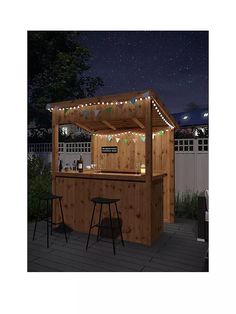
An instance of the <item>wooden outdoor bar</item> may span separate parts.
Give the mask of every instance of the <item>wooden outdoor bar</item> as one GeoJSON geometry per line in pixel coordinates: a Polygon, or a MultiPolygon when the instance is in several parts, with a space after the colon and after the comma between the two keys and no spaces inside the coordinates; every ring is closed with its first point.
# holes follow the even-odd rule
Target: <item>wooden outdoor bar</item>
{"type": "MultiPolygon", "coordinates": [[[[163,230],[163,222],[174,222],[174,129],[178,126],[173,118],[168,112],[156,93],[152,90],[141,92],[135,92],[68,101],[64,101],[47,105],[47,109],[52,112],[53,145],[52,154],[52,165],[53,193],[63,196],[63,203],[65,223],[74,230],[88,233],[93,206],[90,198],[97,197],[116,198],[121,200],[117,203],[122,225],[122,229],[124,240],[151,245],[163,230]],[[84,129],[91,134],[91,163],[96,165],[95,169],[83,170],[83,172],[73,171],[59,171],[59,155],[58,146],[59,128],[60,124],[74,124],[84,129]]],[[[56,213],[53,218],[55,222],[59,220],[59,212],[56,207],[56,213]]],[[[108,212],[105,205],[103,212],[103,217],[107,216],[108,212]]],[[[95,228],[93,232],[98,232],[95,228]]],[[[95,216],[95,220],[99,218],[95,216]]]]}

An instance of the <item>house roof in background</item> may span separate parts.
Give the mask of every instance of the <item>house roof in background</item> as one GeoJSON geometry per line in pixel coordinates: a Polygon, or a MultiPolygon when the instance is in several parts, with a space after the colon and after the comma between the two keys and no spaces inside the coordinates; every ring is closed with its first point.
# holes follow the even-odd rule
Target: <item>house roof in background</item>
{"type": "Polygon", "coordinates": [[[203,125],[208,125],[208,109],[207,107],[205,108],[200,108],[190,112],[183,112],[171,114],[180,127],[194,126],[203,125]]]}

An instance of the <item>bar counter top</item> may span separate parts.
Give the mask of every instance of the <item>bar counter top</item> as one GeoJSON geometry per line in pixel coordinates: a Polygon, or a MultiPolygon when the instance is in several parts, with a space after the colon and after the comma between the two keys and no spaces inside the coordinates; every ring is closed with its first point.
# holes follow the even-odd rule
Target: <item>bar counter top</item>
{"type": "MultiPolygon", "coordinates": [[[[101,179],[123,181],[145,182],[146,178],[145,174],[126,173],[124,172],[110,172],[103,171],[99,172],[94,170],[85,170],[82,172],[74,171],[70,170],[68,171],[56,172],[54,177],[62,177],[75,178],[96,179],[101,179]]],[[[154,181],[162,177],[166,176],[166,173],[162,172],[164,173],[154,173],[152,179],[154,181]]]]}

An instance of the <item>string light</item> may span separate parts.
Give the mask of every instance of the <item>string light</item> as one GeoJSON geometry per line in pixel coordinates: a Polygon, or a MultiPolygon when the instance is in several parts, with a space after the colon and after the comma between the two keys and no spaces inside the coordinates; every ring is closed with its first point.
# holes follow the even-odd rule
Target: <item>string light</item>
{"type": "MultiPolygon", "coordinates": [[[[161,111],[158,106],[158,105],[154,99],[152,99],[152,103],[154,107],[155,111],[156,110],[160,117],[165,123],[167,125],[172,129],[174,129],[174,126],[170,124],[167,120],[163,115],[161,112],[161,111]]],[[[102,104],[111,105],[118,105],[119,103],[122,104],[127,104],[128,102],[126,99],[125,101],[115,102],[103,102],[101,103],[100,101],[93,103],[93,105],[98,105],[102,104]]],[[[138,100],[142,101],[147,99],[151,99],[151,97],[149,96],[145,97],[140,97],[139,99],[135,98],[133,98],[136,103],[138,100]]],[[[87,103],[85,104],[81,104],[77,106],[77,109],[82,108],[85,106],[91,106],[92,104],[92,103],[87,104],[87,103]]],[[[50,108],[50,105],[47,105],[49,111],[52,111],[53,109],[54,108],[50,108]]],[[[72,108],[71,106],[70,108],[66,108],[67,110],[76,109],[76,107],[72,108]]],[[[60,112],[62,110],[65,110],[65,108],[59,108],[60,112]]]]}
{"type": "Polygon", "coordinates": [[[154,110],[155,108],[157,112],[163,121],[172,129],[174,129],[174,125],[173,127],[165,118],[162,114],[159,108],[158,107],[158,106],[154,100],[152,100],[152,104],[154,105],[154,110]]]}
{"type": "MultiPolygon", "coordinates": [[[[129,131],[123,131],[125,132],[121,132],[112,134],[98,134],[93,132],[92,135],[94,136],[105,137],[110,136],[115,137],[125,135],[133,135],[138,136],[142,137],[140,136],[145,136],[145,133],[140,133],[129,131]]],[[[163,135],[165,131],[169,131],[169,129],[164,130],[156,131],[152,133],[152,138],[153,138],[157,135],[163,135]]]]}
{"type": "MultiPolygon", "coordinates": [[[[121,104],[125,103],[126,105],[130,100],[129,101],[125,100],[126,101],[122,101],[118,102],[119,101],[113,102],[115,101],[107,102],[100,102],[100,101],[92,103],[80,104],[77,106],[78,110],[80,107],[87,106],[98,105],[102,104],[103,105],[105,104],[110,105],[114,105],[114,104],[118,105],[119,103],[121,104]]],[[[141,101],[148,99],[151,99],[151,97],[149,96],[145,97],[140,97],[139,99],[137,98],[133,98],[135,101],[136,102],[140,100],[141,101]]],[[[47,108],[50,112],[51,110],[50,105],[47,105],[48,108],[47,108]]],[[[68,109],[76,109],[76,107],[69,107],[71,108],[65,108],[68,109]]],[[[63,108],[58,108],[59,110],[63,108]]]]}

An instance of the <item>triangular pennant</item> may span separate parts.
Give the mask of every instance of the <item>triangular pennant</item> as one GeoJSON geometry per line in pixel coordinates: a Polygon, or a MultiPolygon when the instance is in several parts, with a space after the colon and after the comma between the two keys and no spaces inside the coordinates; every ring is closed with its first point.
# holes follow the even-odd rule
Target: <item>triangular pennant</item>
{"type": "Polygon", "coordinates": [[[133,138],[133,142],[136,143],[137,142],[137,138],[133,138]]]}
{"type": "Polygon", "coordinates": [[[149,92],[148,91],[144,93],[143,95],[146,99],[149,95],[149,92]]]}
{"type": "Polygon", "coordinates": [[[68,108],[64,108],[64,114],[65,114],[70,110],[68,108]]]}
{"type": "Polygon", "coordinates": [[[118,103],[117,106],[122,110],[123,109],[124,103],[122,102],[123,103],[118,103]]]}
{"type": "Polygon", "coordinates": [[[107,138],[109,142],[112,140],[112,135],[108,135],[107,138]]]}
{"type": "Polygon", "coordinates": [[[133,104],[135,104],[135,98],[133,98],[129,101],[133,104]]]}
{"type": "Polygon", "coordinates": [[[125,144],[128,144],[128,139],[126,137],[124,140],[125,144]]]}
{"type": "Polygon", "coordinates": [[[112,107],[107,107],[105,110],[108,112],[112,112],[112,107]]]}
{"type": "Polygon", "coordinates": [[[158,130],[157,135],[162,136],[164,135],[164,131],[162,130],[160,131],[159,132],[158,130]]]}
{"type": "Polygon", "coordinates": [[[120,140],[120,138],[116,137],[116,142],[118,143],[120,140]]]}
{"type": "Polygon", "coordinates": [[[87,110],[83,110],[83,112],[82,113],[84,118],[87,119],[89,114],[89,111],[87,110]]]}
{"type": "Polygon", "coordinates": [[[141,141],[144,142],[145,142],[145,135],[141,136],[140,137],[141,141]]]}
{"type": "Polygon", "coordinates": [[[47,110],[51,109],[51,104],[47,104],[46,107],[47,110]]]}
{"type": "Polygon", "coordinates": [[[95,119],[96,118],[101,110],[100,109],[95,109],[94,112],[95,119]]]}

